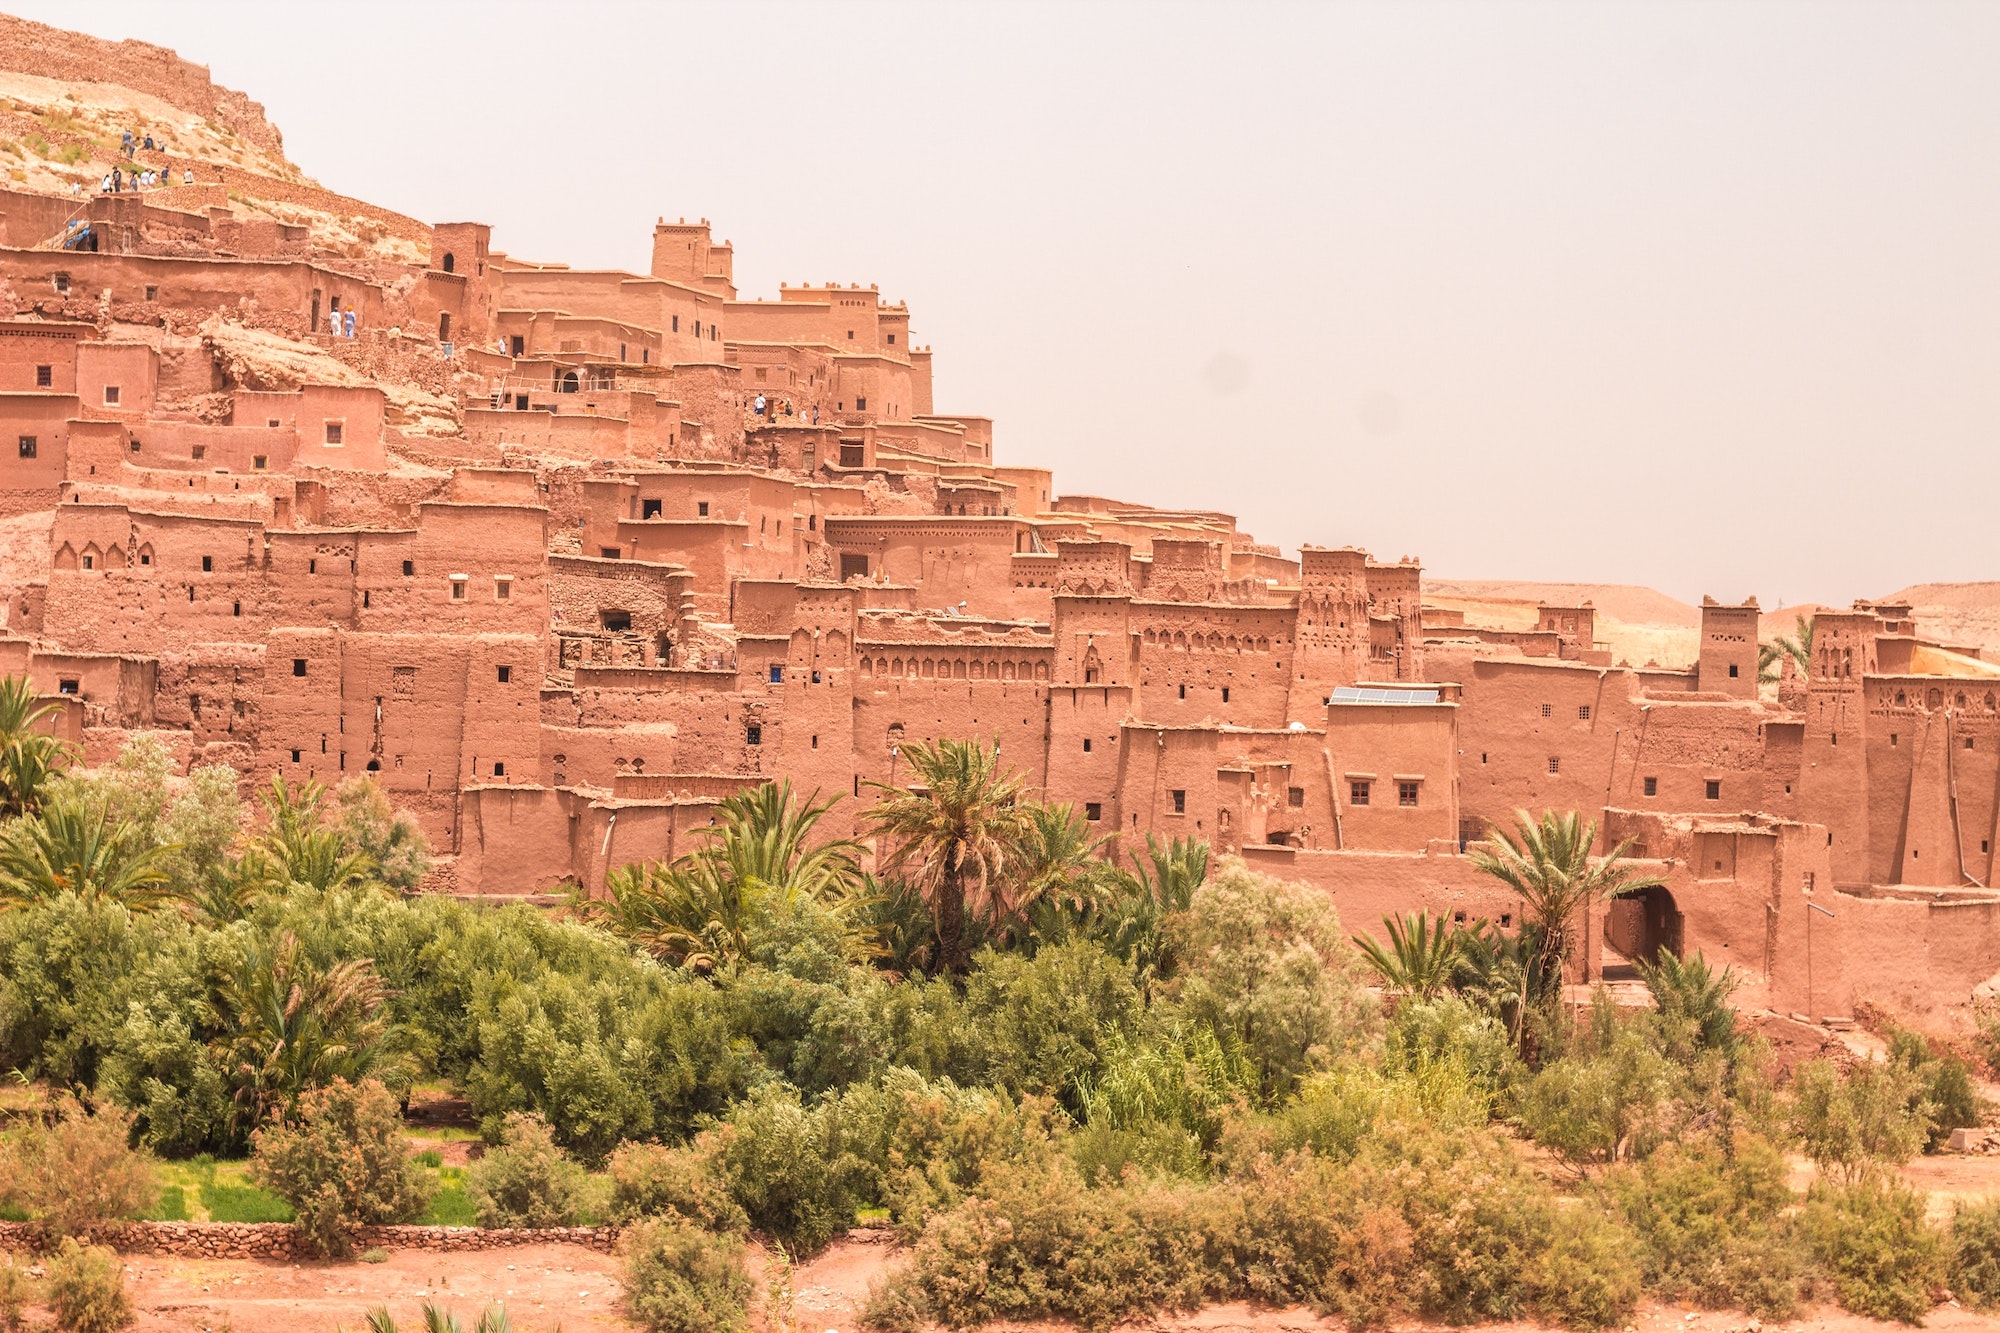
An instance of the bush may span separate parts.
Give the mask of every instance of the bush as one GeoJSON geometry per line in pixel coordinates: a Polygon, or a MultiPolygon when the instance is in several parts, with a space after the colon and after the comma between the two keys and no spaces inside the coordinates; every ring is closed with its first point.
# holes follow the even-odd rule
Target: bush
{"type": "Polygon", "coordinates": [[[1957,1298],[1976,1309],[1990,1310],[2000,1306],[2000,1199],[1989,1198],[1981,1202],[1960,1204],[1955,1213],[1948,1237],[1952,1291],[1957,1298]]]}
{"type": "Polygon", "coordinates": [[[1647,1155],[1671,1133],[1676,1066],[1655,1048],[1647,1028],[1638,1022],[1618,1018],[1600,1009],[1573,1051],[1547,1063],[1522,1090],[1518,1115],[1522,1127],[1534,1140],[1574,1167],[1613,1163],[1647,1155]]]}
{"type": "Polygon", "coordinates": [[[1738,1308],[1766,1318],[1789,1318],[1797,1304],[1799,1262],[1784,1231],[1783,1212],[1793,1201],[1782,1156],[1767,1141],[1746,1135],[1729,1147],[1699,1138],[1667,1146],[1641,1163],[1620,1168],[1604,1176],[1603,1193],[1638,1241],[1638,1256],[1647,1289],[1665,1299],[1690,1301],[1708,1308],[1738,1308]]]}
{"type": "Polygon", "coordinates": [[[710,1234],[685,1221],[675,1218],[642,1222],[627,1232],[624,1239],[626,1305],[631,1316],[652,1333],[739,1333],[746,1328],[750,1283],[743,1266],[745,1247],[739,1236],[710,1234]]]}
{"type": "Polygon", "coordinates": [[[1812,1188],[1800,1218],[1801,1233],[1813,1258],[1832,1283],[1841,1306],[1857,1314],[1918,1324],[1933,1304],[1933,1293],[1945,1273],[1939,1234],[1925,1222],[1925,1199],[1902,1181],[1872,1173],[1848,1182],[1821,1181],[1812,1188]]]}
{"type": "Polygon", "coordinates": [[[1628,1324],[1644,1289],[1640,1267],[1633,1255],[1630,1233],[1603,1213],[1591,1208],[1572,1208],[1557,1212],[1552,1238],[1526,1274],[1527,1302],[1540,1316],[1581,1331],[1628,1324]]]}
{"type": "Polygon", "coordinates": [[[1790,1124],[1805,1154],[1823,1170],[1853,1181],[1876,1163],[1901,1163],[1916,1155],[1926,1141],[1934,1107],[1923,1099],[1918,1075],[1900,1063],[1863,1062],[1844,1075],[1832,1062],[1820,1058],[1802,1065],[1796,1073],[1790,1124]]]}
{"type": "Polygon", "coordinates": [[[37,1299],[36,1285],[30,1275],[26,1264],[17,1263],[11,1254],[0,1252],[0,1329],[8,1333],[19,1333],[24,1327],[24,1308],[37,1299]]]}
{"type": "Polygon", "coordinates": [[[150,1155],[131,1149],[132,1115],[106,1104],[89,1113],[74,1098],[63,1098],[48,1121],[30,1121],[0,1163],[0,1201],[28,1210],[47,1239],[87,1234],[100,1225],[152,1210],[159,1197],[155,1164],[150,1155]]]}
{"type": "Polygon", "coordinates": [[[1080,939],[1042,948],[1034,956],[983,949],[966,984],[964,1021],[983,1036],[985,1079],[1014,1093],[1058,1096],[1074,1101],[1074,1087],[1099,1073],[1110,1045],[1133,1031],[1141,1008],[1131,969],[1094,941],[1080,939]]]}
{"type": "Polygon", "coordinates": [[[1192,1021],[1211,1027],[1226,1048],[1241,1049],[1256,1074],[1260,1096],[1271,1103],[1289,1094],[1303,1077],[1326,1066],[1334,1055],[1354,1048],[1372,1025],[1375,1011],[1355,972],[1355,954],[1324,891],[1255,874],[1236,858],[1225,858],[1216,874],[1194,891],[1189,909],[1169,919],[1173,953],[1184,961],[1184,971],[1164,989],[1170,1004],[1192,1021]]]}
{"type": "Polygon", "coordinates": [[[1927,1112],[1924,1152],[1933,1154],[1944,1147],[1955,1129],[1977,1127],[1981,1122],[1984,1108],[1973,1082],[1971,1065],[1949,1052],[1938,1054],[1928,1037],[1903,1028],[1891,1031],[1889,1060],[1911,1072],[1915,1081],[1910,1107],[1913,1113],[1927,1112]]]}
{"type": "Polygon", "coordinates": [[[748,1216],[732,1196],[721,1156],[721,1142],[716,1135],[704,1135],[689,1147],[675,1148],[650,1144],[627,1143],[612,1154],[608,1165],[612,1186],[610,1210],[612,1220],[626,1224],[645,1218],[682,1219],[704,1230],[740,1236],[749,1230],[748,1216]]]}
{"type": "Polygon", "coordinates": [[[378,1082],[368,1079],[354,1085],[338,1079],[327,1087],[300,1096],[294,1121],[275,1123],[254,1133],[250,1177],[282,1198],[296,1212],[296,1225],[319,1254],[345,1257],[351,1250],[347,1232],[354,1226],[409,1221],[422,1215],[431,1193],[430,1180],[412,1161],[404,1140],[402,1123],[395,1098],[378,1082]]]}
{"type": "Polygon", "coordinates": [[[108,1247],[79,1245],[74,1238],[66,1237],[48,1265],[45,1296],[61,1333],[112,1333],[135,1322],[131,1300],[125,1290],[122,1265],[116,1253],[108,1247]]]}
{"type": "Polygon", "coordinates": [[[517,1113],[506,1117],[500,1144],[488,1150],[467,1172],[469,1191],[482,1228],[535,1228],[575,1225],[584,1202],[586,1172],[558,1148],[549,1124],[538,1116],[517,1113]]]}
{"type": "Polygon", "coordinates": [[[873,1136],[852,1121],[864,1098],[827,1099],[808,1109],[802,1105],[796,1091],[783,1085],[767,1085],[739,1103],[718,1133],[716,1148],[733,1196],[755,1228],[790,1249],[813,1252],[853,1225],[866,1166],[854,1150],[873,1136]]]}

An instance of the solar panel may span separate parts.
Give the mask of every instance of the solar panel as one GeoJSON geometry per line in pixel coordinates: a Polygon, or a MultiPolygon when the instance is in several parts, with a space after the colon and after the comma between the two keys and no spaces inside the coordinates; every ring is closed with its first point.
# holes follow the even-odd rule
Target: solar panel
{"type": "Polygon", "coordinates": [[[1331,704],[1369,704],[1402,706],[1436,704],[1441,697],[1438,689],[1411,689],[1368,687],[1336,687],[1328,701],[1331,704]]]}

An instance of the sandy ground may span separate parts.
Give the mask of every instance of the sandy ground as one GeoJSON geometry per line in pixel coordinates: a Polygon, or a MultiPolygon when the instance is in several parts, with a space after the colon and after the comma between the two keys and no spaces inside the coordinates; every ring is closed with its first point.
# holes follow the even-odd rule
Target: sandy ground
{"type": "Polygon", "coordinates": [[[517,1333],[542,1333],[560,1326],[568,1333],[634,1327],[622,1317],[617,1258],[577,1246],[545,1245],[450,1255],[397,1250],[384,1263],[285,1263],[273,1261],[194,1261],[152,1256],[129,1256],[126,1275],[139,1312],[138,1333],[326,1333],[363,1328],[366,1310],[385,1304],[405,1330],[421,1330],[421,1307],[428,1299],[453,1309],[468,1329],[489,1304],[505,1303],[517,1333]]]}

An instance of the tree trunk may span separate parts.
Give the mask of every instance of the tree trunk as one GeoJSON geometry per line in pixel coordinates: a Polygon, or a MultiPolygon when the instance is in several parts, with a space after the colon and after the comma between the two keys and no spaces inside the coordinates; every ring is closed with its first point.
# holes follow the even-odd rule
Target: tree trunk
{"type": "Polygon", "coordinates": [[[953,976],[963,975],[968,969],[969,962],[965,944],[965,903],[962,885],[958,875],[947,872],[942,878],[935,910],[941,970],[953,976]]]}

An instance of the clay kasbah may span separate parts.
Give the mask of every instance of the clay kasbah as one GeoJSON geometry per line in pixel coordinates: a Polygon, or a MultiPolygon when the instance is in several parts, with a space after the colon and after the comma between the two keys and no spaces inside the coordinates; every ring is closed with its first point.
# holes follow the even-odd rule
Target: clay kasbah
{"type": "MultiPolygon", "coordinates": [[[[707,219],[661,218],[646,273],[583,270],[503,252],[505,222],[423,222],[320,188],[289,163],[261,108],[160,47],[102,41],[0,18],[0,67],[68,82],[76,124],[136,136],[114,182],[103,159],[35,157],[0,185],[0,674],[26,674],[91,764],[107,761],[138,731],[167,734],[178,765],[232,764],[249,784],[373,774],[440,852],[427,889],[504,898],[601,885],[608,868],[685,853],[728,793],[769,780],[858,797],[899,778],[900,746],[945,737],[993,741],[1041,798],[1074,803],[1104,836],[1196,836],[1266,872],[1323,887],[1352,923],[1418,910],[1509,924],[1520,904],[1467,866],[1465,847],[1520,808],[1585,811],[1665,886],[1591,909],[1580,978],[1667,945],[1735,968],[1748,1005],[1838,1019],[1862,1001],[1917,1015],[1962,1005],[1999,967],[2000,669],[1887,601],[1819,609],[1805,662],[1784,654],[1760,687],[1759,641],[1791,626],[1747,604],[1705,599],[1677,658],[1624,649],[1588,600],[1513,607],[1433,595],[1417,562],[1330,544],[1287,554],[1177,495],[1073,496],[972,405],[933,402],[933,354],[908,308],[847,280],[738,292],[731,248],[707,219]],[[137,91],[151,111],[95,109],[90,87],[137,91]]],[[[867,801],[848,799],[820,827],[852,836],[867,801]]]]}

